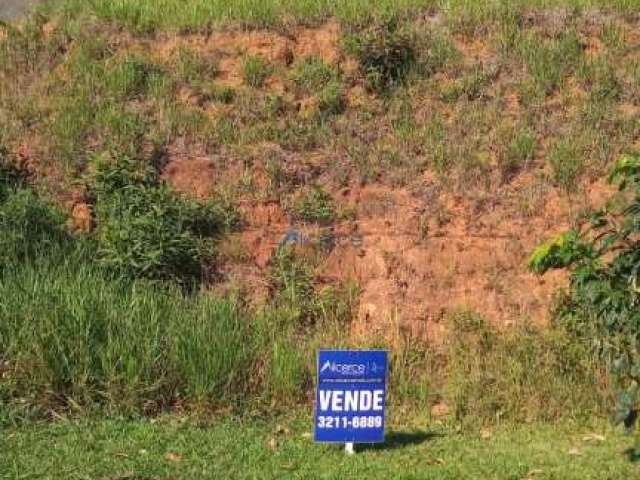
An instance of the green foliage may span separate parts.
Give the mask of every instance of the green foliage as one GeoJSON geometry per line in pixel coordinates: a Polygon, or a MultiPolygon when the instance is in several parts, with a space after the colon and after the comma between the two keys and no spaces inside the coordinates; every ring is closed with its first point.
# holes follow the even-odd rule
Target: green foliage
{"type": "Polygon", "coordinates": [[[245,82],[249,85],[255,88],[259,88],[263,86],[271,72],[271,68],[261,56],[249,56],[245,61],[243,67],[243,77],[245,82]]]}
{"type": "Polygon", "coordinates": [[[307,222],[312,222],[324,224],[331,222],[335,217],[335,209],[333,200],[331,196],[319,186],[315,186],[305,191],[297,200],[294,205],[294,211],[297,217],[307,222]]]}
{"type": "Polygon", "coordinates": [[[365,77],[367,86],[372,92],[383,93],[399,85],[404,79],[416,62],[417,57],[415,37],[408,31],[400,27],[396,21],[378,22],[351,39],[346,46],[357,56],[365,77]]]}
{"type": "Polygon", "coordinates": [[[98,226],[98,258],[101,264],[110,269],[125,275],[155,279],[170,279],[188,283],[200,280],[203,273],[203,263],[212,258],[214,251],[213,239],[228,229],[236,220],[235,211],[223,202],[200,203],[179,196],[160,181],[154,169],[142,163],[123,158],[114,161],[107,157],[98,160],[89,186],[96,198],[96,214],[98,226]]]}
{"type": "Polygon", "coordinates": [[[293,80],[297,85],[306,89],[307,91],[314,92],[324,87],[331,82],[339,79],[339,73],[335,67],[324,62],[321,57],[311,56],[305,58],[302,62],[297,65],[293,73],[293,80]]]}
{"type": "Polygon", "coordinates": [[[450,327],[452,334],[447,339],[445,350],[446,380],[442,388],[442,394],[446,402],[452,409],[453,418],[462,425],[516,421],[548,420],[566,415],[586,415],[600,411],[608,398],[606,394],[606,383],[587,344],[576,341],[561,328],[548,327],[543,330],[527,324],[513,325],[508,330],[498,332],[479,316],[469,312],[460,312],[452,317],[450,327]]]}
{"type": "Polygon", "coordinates": [[[238,308],[233,299],[224,300],[204,293],[185,298],[181,289],[163,285],[115,280],[91,264],[91,253],[79,251],[63,257],[49,254],[42,255],[31,265],[22,265],[6,270],[0,278],[0,310],[4,319],[0,324],[0,356],[9,368],[0,381],[0,390],[8,391],[11,403],[18,409],[102,409],[116,413],[152,413],[178,398],[208,401],[213,404],[228,402],[246,390],[250,346],[238,308]]]}
{"type": "Polygon", "coordinates": [[[64,226],[64,217],[59,211],[36,196],[32,191],[26,188],[14,188],[15,183],[20,173],[13,170],[8,170],[0,167],[0,192],[0,271],[10,265],[32,260],[36,254],[43,251],[54,250],[63,245],[67,235],[64,226]],[[12,186],[7,187],[7,179],[12,186]]]}
{"type": "Polygon", "coordinates": [[[503,154],[500,160],[500,167],[503,179],[507,180],[526,167],[529,162],[533,160],[536,143],[535,139],[529,130],[525,129],[518,132],[512,137],[503,154]]]}
{"type": "Polygon", "coordinates": [[[213,79],[218,73],[218,67],[215,61],[209,58],[204,57],[197,52],[191,49],[182,46],[177,52],[176,67],[176,71],[178,78],[184,82],[194,84],[213,79]]]}
{"type": "Polygon", "coordinates": [[[574,263],[577,259],[592,255],[589,246],[580,242],[579,232],[572,230],[549,240],[537,247],[531,255],[529,259],[528,265],[530,269],[537,273],[543,273],[552,268],[565,268],[574,263]]]}
{"type": "Polygon", "coordinates": [[[572,329],[575,335],[592,339],[604,364],[611,370],[617,379],[619,390],[617,419],[629,429],[633,428],[640,406],[640,289],[638,283],[640,271],[640,156],[624,156],[617,163],[610,178],[612,182],[617,182],[626,199],[621,207],[605,208],[593,214],[588,225],[579,232],[573,232],[565,236],[565,240],[549,248],[544,247],[533,255],[531,265],[536,271],[543,272],[549,268],[571,268],[571,289],[557,311],[558,319],[572,329]]]}
{"type": "Polygon", "coordinates": [[[555,183],[566,191],[569,192],[575,189],[578,178],[582,172],[583,168],[583,160],[575,145],[567,141],[561,141],[555,145],[550,153],[548,160],[552,171],[552,177],[555,183]]]}

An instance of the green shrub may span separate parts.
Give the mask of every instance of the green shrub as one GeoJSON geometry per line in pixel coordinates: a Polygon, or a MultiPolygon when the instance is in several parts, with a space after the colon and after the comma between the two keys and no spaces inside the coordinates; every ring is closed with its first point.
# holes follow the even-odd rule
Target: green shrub
{"type": "Polygon", "coordinates": [[[293,73],[293,81],[299,86],[310,92],[314,92],[321,89],[331,82],[339,79],[339,73],[335,67],[326,63],[320,58],[315,56],[311,56],[304,59],[301,63],[297,65],[293,73]]]}
{"type": "Polygon", "coordinates": [[[203,273],[203,263],[211,259],[214,253],[214,239],[225,231],[236,221],[235,212],[230,206],[220,202],[201,203],[179,196],[160,181],[154,169],[139,162],[123,159],[113,161],[107,158],[99,160],[89,186],[96,198],[96,213],[98,229],[98,261],[107,268],[127,276],[157,279],[170,279],[185,283],[199,281],[203,273]]]}
{"type": "Polygon", "coordinates": [[[410,32],[402,28],[394,21],[378,23],[362,32],[348,42],[348,47],[357,57],[364,73],[367,86],[370,90],[380,93],[393,88],[403,81],[410,69],[415,65],[417,57],[415,38],[410,32]]]}
{"type": "Polygon", "coordinates": [[[261,56],[250,56],[245,61],[243,67],[243,77],[245,82],[249,85],[255,88],[261,88],[272,71],[270,67],[261,56]]]}
{"type": "Polygon", "coordinates": [[[621,190],[626,193],[623,201],[595,212],[584,228],[567,233],[558,240],[549,242],[539,247],[531,256],[530,267],[541,274],[551,268],[571,268],[571,287],[556,310],[556,319],[578,338],[590,343],[598,353],[604,367],[608,368],[617,380],[618,396],[618,406],[617,419],[630,430],[634,428],[640,407],[640,389],[638,385],[640,366],[640,289],[637,284],[640,271],[640,245],[637,240],[640,233],[640,157],[625,156],[618,161],[610,178],[611,182],[617,182],[621,190]]]}
{"type": "Polygon", "coordinates": [[[326,224],[332,221],[335,216],[335,209],[332,197],[319,186],[315,186],[302,194],[297,200],[294,205],[294,211],[297,217],[307,222],[313,222],[326,224]]]}
{"type": "Polygon", "coordinates": [[[32,260],[40,252],[57,249],[65,243],[67,236],[64,225],[64,216],[53,207],[40,199],[31,190],[24,188],[6,190],[3,198],[0,184],[0,270],[8,265],[32,260]]]}

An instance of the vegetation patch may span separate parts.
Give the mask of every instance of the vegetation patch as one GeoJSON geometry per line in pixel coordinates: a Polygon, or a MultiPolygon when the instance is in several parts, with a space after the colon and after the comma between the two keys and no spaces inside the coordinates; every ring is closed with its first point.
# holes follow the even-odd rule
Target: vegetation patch
{"type": "Polygon", "coordinates": [[[97,222],[98,258],[100,263],[111,270],[129,276],[163,280],[172,279],[187,283],[201,280],[205,263],[212,260],[214,253],[213,240],[233,226],[237,220],[235,212],[223,203],[210,202],[203,204],[179,196],[162,183],[153,168],[126,158],[113,160],[107,157],[97,159],[89,190],[95,197],[97,222]]]}
{"type": "Polygon", "coordinates": [[[417,46],[413,34],[394,21],[379,23],[361,32],[349,40],[346,47],[357,56],[364,74],[367,87],[374,92],[382,93],[399,85],[404,79],[416,62],[417,56],[417,46]]]}
{"type": "Polygon", "coordinates": [[[638,373],[640,369],[640,353],[638,349],[638,327],[640,320],[638,277],[640,270],[640,246],[638,242],[640,207],[640,159],[636,156],[624,156],[617,163],[609,180],[618,184],[621,192],[628,194],[622,200],[593,213],[583,229],[571,231],[542,246],[531,255],[530,267],[541,274],[551,268],[571,268],[571,287],[557,307],[556,313],[557,321],[566,326],[577,337],[590,342],[601,360],[603,366],[611,371],[617,381],[618,395],[618,411],[615,419],[630,431],[634,430],[640,406],[640,392],[638,386],[638,373]]]}

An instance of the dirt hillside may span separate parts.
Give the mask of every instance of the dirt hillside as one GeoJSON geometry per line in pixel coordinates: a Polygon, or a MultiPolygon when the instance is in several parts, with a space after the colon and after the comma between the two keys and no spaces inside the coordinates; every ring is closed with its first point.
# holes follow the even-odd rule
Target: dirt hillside
{"type": "MultiPolygon", "coordinates": [[[[118,126],[108,115],[94,119],[107,127],[87,127],[78,138],[67,132],[56,144],[47,135],[67,113],[65,103],[51,98],[57,81],[77,74],[73,63],[82,57],[82,38],[68,38],[52,21],[41,26],[43,36],[60,43],[58,56],[47,63],[48,75],[15,86],[31,109],[42,112],[22,133],[7,137],[12,150],[44,180],[81,174],[88,166],[81,158],[134,131],[137,136],[125,145],[137,154],[158,156],[162,177],[176,190],[203,200],[224,191],[233,196],[243,214],[243,227],[224,244],[215,290],[240,285],[249,300],[257,303],[269,295],[268,274],[275,250],[290,236],[318,246],[329,240],[314,274],[318,287],[354,281],[361,290],[352,325],[354,335],[383,334],[401,328],[426,338],[441,338],[448,313],[469,309],[502,326],[528,321],[545,324],[554,291],[567,282],[560,273],[538,278],[527,271],[526,258],[540,241],[571,226],[587,210],[602,203],[612,191],[603,180],[607,167],[619,153],[640,148],[639,62],[640,26],[637,18],[592,11],[577,17],[562,10],[550,16],[528,11],[516,24],[524,33],[519,44],[509,44],[506,26],[468,31],[436,14],[418,19],[410,26],[422,50],[423,71],[408,76],[407,83],[384,95],[371,89],[362,63],[348,46],[351,31],[333,19],[318,25],[281,28],[234,28],[138,35],[98,20],[95,24],[101,43],[93,61],[118,66],[132,58],[176,77],[168,90],[144,95],[125,93],[115,110],[129,114],[127,127],[118,126]],[[302,195],[318,186],[330,196],[334,209],[331,223],[309,220],[296,209],[302,195]],[[247,58],[264,62],[264,78],[251,82],[247,58]],[[65,173],[50,160],[67,153],[72,151],[65,173]],[[539,59],[520,44],[545,45],[539,59]]],[[[90,206],[63,181],[54,180],[52,188],[76,217],[81,229],[91,230],[90,206]]],[[[19,3],[4,3],[4,14],[16,13],[19,3]]],[[[5,94],[5,106],[14,102],[5,94]]]]}

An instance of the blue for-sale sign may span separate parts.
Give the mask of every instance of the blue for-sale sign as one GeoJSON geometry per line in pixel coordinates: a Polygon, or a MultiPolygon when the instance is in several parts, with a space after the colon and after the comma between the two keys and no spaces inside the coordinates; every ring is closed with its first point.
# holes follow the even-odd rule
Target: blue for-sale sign
{"type": "Polygon", "coordinates": [[[316,396],[315,423],[315,442],[362,443],[376,443],[384,441],[387,362],[387,352],[379,350],[368,351],[332,350],[321,350],[318,355],[318,380],[316,396]]]}

